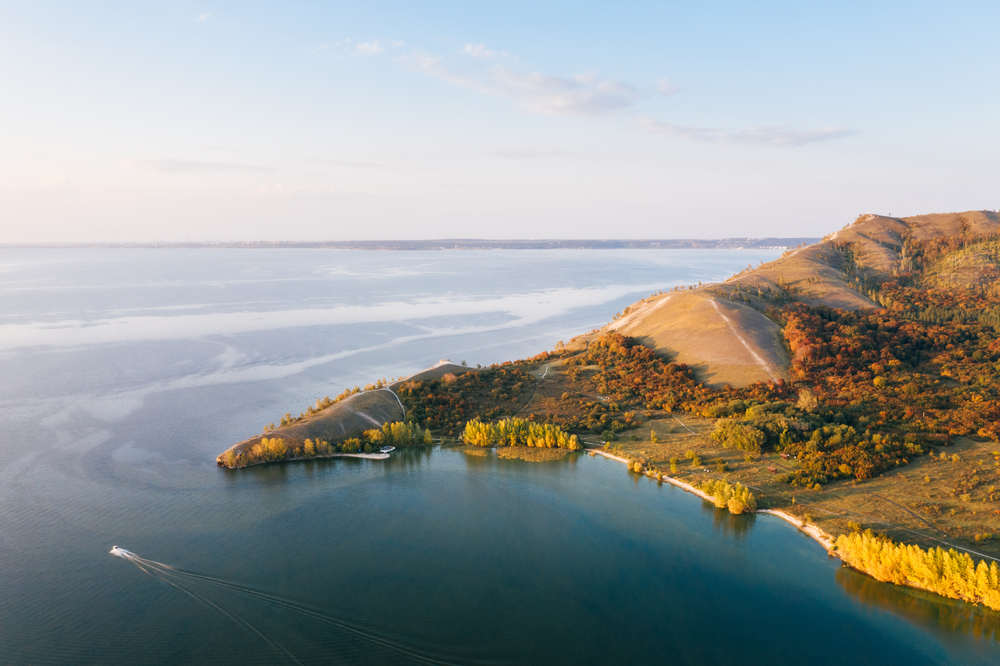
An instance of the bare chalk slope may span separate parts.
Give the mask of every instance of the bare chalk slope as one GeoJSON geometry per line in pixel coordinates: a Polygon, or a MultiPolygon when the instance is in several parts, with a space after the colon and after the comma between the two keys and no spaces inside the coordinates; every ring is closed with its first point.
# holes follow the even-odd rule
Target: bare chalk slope
{"type": "Polygon", "coordinates": [[[693,290],[654,297],[634,305],[628,315],[605,327],[604,331],[615,331],[638,340],[642,344],[667,355],[673,360],[691,366],[700,380],[712,386],[744,386],[754,382],[787,379],[788,358],[778,325],[756,310],[723,298],[719,298],[704,290],[693,290]]]}

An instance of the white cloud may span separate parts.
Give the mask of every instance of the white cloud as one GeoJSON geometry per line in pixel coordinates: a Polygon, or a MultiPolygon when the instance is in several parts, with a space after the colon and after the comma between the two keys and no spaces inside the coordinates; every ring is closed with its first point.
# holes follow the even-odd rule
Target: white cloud
{"type": "Polygon", "coordinates": [[[196,16],[195,21],[198,22],[204,22],[208,20],[212,15],[212,13],[208,12],[210,13],[203,13],[196,16]]]}
{"type": "MultiPolygon", "coordinates": [[[[591,72],[565,77],[524,70],[515,66],[516,58],[509,53],[489,50],[484,44],[466,44],[459,53],[462,58],[446,58],[418,49],[396,60],[410,69],[433,76],[450,84],[485,95],[511,99],[528,112],[552,116],[598,116],[621,112],[634,112],[637,102],[646,95],[638,87],[611,79],[601,79],[591,72]]],[[[639,117],[633,122],[645,131],[679,137],[701,142],[753,144],[792,147],[841,138],[856,134],[855,130],[839,127],[827,127],[814,130],[796,130],[783,126],[754,127],[737,131],[675,125],[647,117],[639,117]]],[[[541,151],[514,151],[492,155],[517,159],[528,159],[545,156],[541,151]]],[[[656,88],[663,95],[674,95],[679,89],[667,79],[659,79],[656,88]]]]}
{"type": "Polygon", "coordinates": [[[725,143],[741,143],[788,147],[793,147],[850,136],[859,133],[849,128],[830,127],[813,130],[794,130],[783,126],[771,127],[757,127],[736,131],[726,131],[715,128],[705,128],[676,125],[649,118],[641,118],[636,121],[636,125],[645,131],[704,142],[725,143]]]}
{"type": "Polygon", "coordinates": [[[334,57],[341,57],[345,56],[354,57],[362,57],[373,56],[392,48],[397,48],[405,44],[400,40],[388,40],[387,42],[377,39],[361,42],[350,39],[340,41],[328,42],[309,49],[308,52],[314,54],[329,50],[334,57]]]}
{"type": "Polygon", "coordinates": [[[273,183],[252,190],[248,193],[254,197],[281,197],[285,198],[300,197],[322,197],[327,200],[350,204],[369,204],[382,201],[382,197],[368,192],[342,190],[334,187],[313,187],[301,185],[287,185],[283,183],[273,183]]]}
{"type": "Polygon", "coordinates": [[[566,156],[572,154],[568,152],[552,149],[538,150],[527,149],[529,150],[509,151],[497,151],[484,154],[493,157],[498,157],[507,159],[520,160],[538,159],[542,158],[566,156]]]}
{"type": "Polygon", "coordinates": [[[481,44],[466,44],[463,49],[463,52],[471,57],[476,58],[491,59],[503,57],[510,57],[509,53],[501,51],[491,51],[481,44]]]}
{"type": "Polygon", "coordinates": [[[680,90],[667,79],[663,78],[658,81],[657,88],[660,93],[668,96],[676,93],[680,90]]]}
{"type": "Polygon", "coordinates": [[[369,56],[374,55],[385,50],[385,47],[380,46],[379,40],[374,40],[369,42],[356,43],[354,50],[353,55],[360,56],[369,56]]]}
{"type": "Polygon", "coordinates": [[[211,172],[257,172],[264,173],[277,172],[274,168],[243,164],[166,159],[142,159],[138,160],[124,160],[123,166],[137,170],[166,174],[184,173],[204,171],[211,172]]]}
{"type": "Polygon", "coordinates": [[[45,180],[38,187],[23,188],[20,192],[27,195],[45,197],[66,197],[77,196],[79,193],[71,187],[70,179],[67,177],[58,177],[45,180]]]}
{"type": "Polygon", "coordinates": [[[471,67],[445,61],[442,57],[432,55],[420,50],[400,58],[400,62],[411,69],[434,76],[453,85],[491,96],[513,99],[523,108],[534,113],[555,116],[594,116],[631,108],[642,94],[632,86],[612,80],[600,80],[591,73],[568,78],[548,75],[536,72],[524,72],[503,64],[482,65],[480,61],[490,60],[480,53],[501,53],[488,51],[485,47],[468,45],[462,53],[469,54],[471,67]]]}

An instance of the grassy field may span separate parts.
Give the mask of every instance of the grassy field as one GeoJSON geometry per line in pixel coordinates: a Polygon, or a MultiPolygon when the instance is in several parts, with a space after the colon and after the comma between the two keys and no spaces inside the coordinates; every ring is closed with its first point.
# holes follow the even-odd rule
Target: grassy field
{"type": "MultiPolygon", "coordinates": [[[[721,448],[710,436],[715,420],[656,414],[641,427],[622,432],[612,446],[634,456],[643,457],[669,475],[696,486],[709,478],[738,482],[754,490],[760,508],[782,509],[836,536],[859,528],[883,533],[898,541],[918,544],[924,547],[957,545],[1000,558],[1000,444],[961,438],[947,450],[947,458],[923,456],[896,471],[867,481],[835,481],[818,490],[797,488],[776,480],[781,473],[798,469],[796,461],[771,452],[748,461],[742,451],[721,448]],[[702,460],[697,468],[684,455],[693,450],[702,460]],[[677,473],[669,474],[671,458],[678,458],[677,473]],[[719,460],[726,462],[727,471],[718,471],[719,460]],[[650,441],[650,430],[655,431],[659,442],[650,441]]],[[[600,444],[598,438],[589,437],[589,444],[600,444]]]]}

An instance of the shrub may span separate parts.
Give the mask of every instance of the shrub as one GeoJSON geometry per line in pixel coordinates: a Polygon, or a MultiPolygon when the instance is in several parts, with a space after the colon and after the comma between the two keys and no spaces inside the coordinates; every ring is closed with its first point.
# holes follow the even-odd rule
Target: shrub
{"type": "Polygon", "coordinates": [[[727,508],[732,513],[737,515],[746,512],[756,511],[756,502],[754,497],[748,489],[738,483],[734,486],[724,481],[709,480],[700,486],[701,490],[713,496],[714,505],[718,508],[727,508]]]}
{"type": "Polygon", "coordinates": [[[754,454],[759,454],[768,438],[763,431],[751,425],[747,425],[731,419],[719,419],[711,436],[716,441],[726,448],[736,448],[754,454]]]}

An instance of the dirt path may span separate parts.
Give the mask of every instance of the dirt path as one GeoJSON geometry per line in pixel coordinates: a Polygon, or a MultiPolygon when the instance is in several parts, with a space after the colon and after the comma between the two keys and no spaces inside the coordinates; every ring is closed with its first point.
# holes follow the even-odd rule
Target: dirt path
{"type": "Polygon", "coordinates": [[[739,333],[730,321],[728,317],[721,312],[715,300],[708,299],[719,315],[725,322],[734,336],[738,339],[755,360],[771,378],[775,383],[779,380],[772,371],[770,367],[751,347],[748,343],[739,333]]]}
{"type": "Polygon", "coordinates": [[[873,493],[868,493],[871,495],[902,509],[932,529],[940,533],[945,536],[950,536],[945,532],[936,527],[908,508],[880,495],[873,493]]]}

